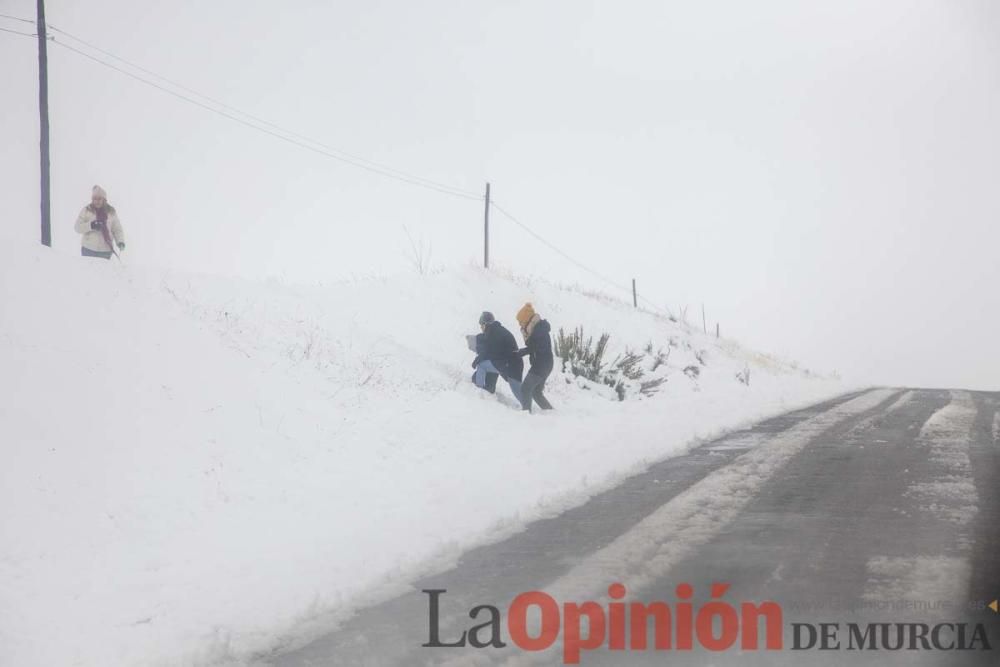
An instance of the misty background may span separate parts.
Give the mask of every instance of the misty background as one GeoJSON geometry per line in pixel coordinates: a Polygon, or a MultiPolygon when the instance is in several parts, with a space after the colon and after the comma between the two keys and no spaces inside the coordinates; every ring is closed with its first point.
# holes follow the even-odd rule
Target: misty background
{"type": "MultiPolygon", "coordinates": [[[[854,382],[1000,390],[998,267],[1000,256],[1000,4],[985,0],[802,2],[521,1],[495,2],[354,0],[279,4],[231,0],[154,2],[48,0],[47,19],[57,29],[49,46],[53,252],[79,255],[73,223],[95,182],[106,188],[126,231],[128,264],[309,283],[411,271],[411,237],[438,269],[482,263],[483,186],[503,209],[592,272],[565,258],[495,211],[491,212],[492,260],[499,267],[632,298],[602,278],[627,287],[635,277],[642,297],[701,326],[701,303],[725,335],[823,372],[836,370],[854,382]],[[165,93],[66,48],[70,46],[163,86],[167,84],[72,39],[68,34],[219,101],[343,152],[469,193],[463,197],[405,183],[302,148],[165,93]]],[[[4,238],[38,242],[38,68],[36,39],[0,31],[0,191],[5,205],[4,238]]],[[[33,20],[32,0],[0,0],[0,14],[33,20]]],[[[0,17],[0,29],[34,33],[32,24],[0,17]]]]}

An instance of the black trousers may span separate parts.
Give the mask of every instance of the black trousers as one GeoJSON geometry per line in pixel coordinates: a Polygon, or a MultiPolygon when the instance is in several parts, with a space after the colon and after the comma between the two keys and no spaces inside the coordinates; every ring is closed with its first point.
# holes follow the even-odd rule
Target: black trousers
{"type": "Polygon", "coordinates": [[[91,250],[85,247],[81,247],[81,255],[85,257],[90,257],[101,258],[105,259],[110,260],[112,253],[111,251],[97,251],[91,250]]]}
{"type": "Polygon", "coordinates": [[[521,385],[520,400],[524,410],[531,411],[532,399],[536,402],[541,409],[550,411],[553,407],[544,395],[543,391],[546,378],[529,371],[521,385]]]}

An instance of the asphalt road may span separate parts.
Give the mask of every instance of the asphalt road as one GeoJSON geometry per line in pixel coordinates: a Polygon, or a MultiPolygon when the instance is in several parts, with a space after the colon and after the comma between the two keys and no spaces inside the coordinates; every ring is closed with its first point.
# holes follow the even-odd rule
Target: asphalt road
{"type": "MultiPolygon", "coordinates": [[[[1000,596],[1000,394],[942,390],[879,389],[849,395],[769,420],[658,464],[561,516],[537,522],[505,541],[466,553],[455,568],[415,583],[413,592],[360,612],[350,620],[302,646],[263,659],[260,664],[277,666],[556,665],[573,656],[570,647],[593,641],[594,648],[580,648],[580,665],[1000,665],[1000,615],[986,606],[1000,596]],[[519,594],[538,590],[554,600],[557,636],[548,649],[529,651],[513,643],[508,627],[511,603],[519,594]],[[422,590],[438,590],[439,642],[457,642],[465,632],[492,619],[483,608],[470,620],[470,609],[487,604],[499,609],[498,637],[505,647],[456,647],[430,648],[430,596],[422,590]],[[765,633],[721,622],[724,606],[744,621],[742,602],[757,605],[766,601],[778,603],[781,650],[767,650],[765,633]],[[632,647],[631,603],[660,603],[668,607],[670,648],[654,648],[655,627],[647,623],[647,648],[632,647]],[[691,649],[684,648],[682,583],[690,586],[693,619],[704,609],[708,622],[691,630],[691,649]],[[623,621],[609,611],[609,585],[625,586],[623,621]],[[565,604],[589,602],[595,624],[573,621],[565,604]],[[758,650],[740,647],[750,634],[759,637],[758,650]],[[821,623],[827,623],[827,649],[821,649],[821,623]],[[613,635],[622,636],[623,650],[609,647],[613,635]],[[903,649],[891,650],[902,632],[903,649]],[[580,627],[578,641],[566,630],[580,627]]],[[[529,639],[543,635],[538,605],[527,612],[524,631],[529,639]]],[[[493,636],[488,625],[473,636],[484,643],[493,636]]]]}

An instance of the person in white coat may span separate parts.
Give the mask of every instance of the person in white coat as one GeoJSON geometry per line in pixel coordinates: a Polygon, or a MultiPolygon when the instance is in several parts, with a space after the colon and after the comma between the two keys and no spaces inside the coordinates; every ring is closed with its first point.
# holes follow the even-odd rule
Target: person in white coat
{"type": "Polygon", "coordinates": [[[92,190],[91,203],[83,208],[79,215],[75,224],[75,230],[82,235],[81,255],[87,257],[96,257],[109,259],[115,251],[115,245],[119,251],[124,250],[125,244],[123,230],[115,208],[107,202],[107,195],[104,189],[96,184],[92,190]]]}

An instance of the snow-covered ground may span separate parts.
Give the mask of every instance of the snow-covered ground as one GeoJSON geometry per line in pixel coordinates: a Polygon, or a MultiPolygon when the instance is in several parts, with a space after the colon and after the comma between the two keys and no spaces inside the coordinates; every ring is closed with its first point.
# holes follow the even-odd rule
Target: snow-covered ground
{"type": "Polygon", "coordinates": [[[41,247],[7,248],[0,276],[0,665],[200,665],[237,663],[335,624],[352,610],[398,592],[417,576],[449,565],[464,549],[511,533],[532,520],[559,512],[653,462],[685,451],[699,440],[846,390],[839,380],[817,377],[618,301],[478,267],[309,287],[174,274],[55,254],[41,247]],[[584,388],[554,372],[546,391],[557,410],[531,416],[518,411],[502,380],[496,397],[473,388],[464,334],[476,332],[479,312],[488,308],[517,335],[513,314],[528,299],[556,329],[583,326],[587,334],[612,333],[610,357],[628,348],[672,349],[668,362],[657,372],[669,378],[656,395],[617,401],[606,387],[584,388]],[[748,364],[752,372],[749,387],[734,378],[748,364]],[[682,372],[692,364],[701,370],[696,380],[682,372]]]}

